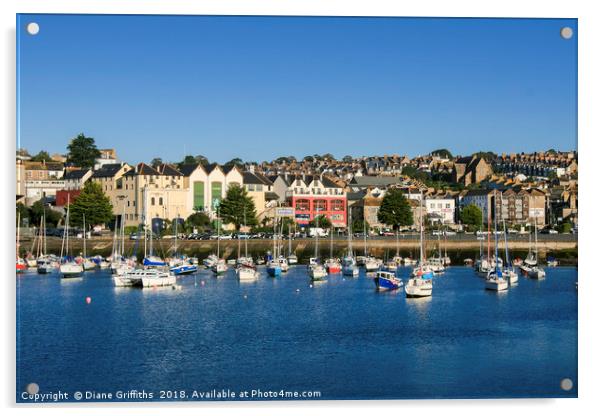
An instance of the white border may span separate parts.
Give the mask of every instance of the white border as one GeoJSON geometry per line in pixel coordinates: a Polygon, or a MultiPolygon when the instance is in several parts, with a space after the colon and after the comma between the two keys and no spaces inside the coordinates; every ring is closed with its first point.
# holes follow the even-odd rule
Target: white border
{"type": "Polygon", "coordinates": [[[400,401],[390,402],[351,401],[345,402],[323,402],[201,403],[157,406],[152,404],[135,405],[85,406],[48,406],[43,409],[47,414],[106,414],[107,410],[144,415],[171,413],[197,414],[201,411],[213,414],[236,414],[243,411],[247,415],[327,413],[335,411],[359,416],[372,411],[384,414],[415,413],[427,414],[498,415],[519,412],[544,412],[548,415],[587,414],[600,407],[599,379],[602,348],[600,332],[600,275],[596,257],[601,255],[602,245],[595,238],[595,231],[601,227],[596,202],[602,202],[596,187],[596,166],[601,164],[602,148],[600,94],[602,21],[594,2],[554,1],[533,2],[512,0],[495,2],[454,0],[399,2],[375,0],[311,0],[303,1],[269,0],[207,1],[159,0],[149,1],[141,0],[29,1],[0,2],[3,33],[1,76],[4,96],[0,102],[4,137],[3,168],[6,200],[2,205],[2,264],[5,271],[2,275],[2,357],[4,361],[0,378],[1,405],[8,408],[6,414],[35,412],[36,408],[14,405],[15,333],[15,282],[13,278],[14,223],[10,191],[14,191],[15,91],[15,13],[104,13],[127,14],[201,14],[391,16],[556,17],[579,18],[579,146],[581,186],[580,194],[579,315],[579,399],[551,400],[400,401]]]}

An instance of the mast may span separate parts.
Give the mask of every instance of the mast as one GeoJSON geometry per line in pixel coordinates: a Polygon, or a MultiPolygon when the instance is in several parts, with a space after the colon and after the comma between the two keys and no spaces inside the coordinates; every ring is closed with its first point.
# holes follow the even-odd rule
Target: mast
{"type": "Polygon", "coordinates": [[[67,256],[69,256],[69,227],[70,207],[70,197],[68,193],[67,200],[67,211],[65,223],[65,233],[66,237],[65,242],[65,251],[67,256]]]}
{"type": "MultiPolygon", "coordinates": [[[[491,225],[491,214],[488,209],[487,227],[488,225],[487,250],[487,258],[489,263],[491,262],[490,249],[490,245],[491,241],[490,237],[491,225]]],[[[490,268],[490,263],[489,266],[490,268]]]]}
{"type": "Polygon", "coordinates": [[[179,220],[179,216],[177,216],[174,228],[174,257],[177,257],[177,228],[179,220]]]}
{"type": "MultiPolygon", "coordinates": [[[[494,213],[494,218],[495,246],[495,256],[494,260],[495,268],[496,273],[498,270],[498,244],[497,223],[497,210],[495,210],[494,213]]],[[[494,202],[495,204],[496,196],[496,192],[494,189],[494,202]]]]}
{"type": "MultiPolygon", "coordinates": [[[[243,216],[244,226],[246,231],[245,232],[246,237],[245,240],[245,258],[249,257],[248,256],[248,246],[247,241],[249,236],[248,233],[246,221],[246,206],[243,210],[243,216]]],[[[239,256],[240,258],[240,254],[239,252],[239,256]]]]}
{"type": "MultiPolygon", "coordinates": [[[[511,266],[508,247],[507,236],[506,228],[504,216],[502,210],[502,224],[504,236],[505,254],[507,267],[508,269],[512,268],[513,269],[511,266]]],[[[503,204],[502,195],[500,195],[500,206],[503,204]]]]}
{"type": "Polygon", "coordinates": [[[535,215],[535,219],[534,236],[535,254],[535,258],[537,264],[538,261],[538,250],[537,231],[537,216],[535,215]]]}
{"type": "Polygon", "coordinates": [[[366,223],[365,218],[363,222],[364,234],[364,255],[366,258],[368,254],[367,247],[367,236],[366,223]]]}
{"type": "Polygon", "coordinates": [[[348,217],[348,255],[350,258],[353,257],[352,250],[352,228],[351,213],[349,213],[348,217]]]}
{"type": "Polygon", "coordinates": [[[86,227],[85,218],[85,214],[83,214],[83,254],[84,260],[86,257],[86,227]]]}
{"type": "Polygon", "coordinates": [[[424,259],[423,238],[423,210],[422,206],[423,202],[423,196],[422,191],[421,189],[420,194],[421,195],[420,200],[419,218],[420,224],[420,265],[422,266],[424,259]]]}
{"type": "Polygon", "coordinates": [[[20,212],[18,212],[17,217],[17,228],[16,237],[17,235],[16,242],[16,254],[17,260],[19,257],[19,250],[20,232],[20,212]]]}
{"type": "Polygon", "coordinates": [[[399,228],[397,228],[396,233],[396,257],[399,257],[399,228]]]}
{"type": "Polygon", "coordinates": [[[330,257],[332,260],[333,256],[333,227],[331,226],[330,232],[331,236],[330,241],[330,257]]]}
{"type": "Polygon", "coordinates": [[[43,233],[43,254],[46,255],[47,253],[47,243],[46,224],[46,219],[45,208],[44,206],[43,215],[43,228],[44,226],[43,233]]]}
{"type": "Polygon", "coordinates": [[[216,223],[217,231],[217,257],[219,260],[220,256],[220,229],[221,227],[219,213],[219,204],[217,207],[217,219],[216,223]]]}

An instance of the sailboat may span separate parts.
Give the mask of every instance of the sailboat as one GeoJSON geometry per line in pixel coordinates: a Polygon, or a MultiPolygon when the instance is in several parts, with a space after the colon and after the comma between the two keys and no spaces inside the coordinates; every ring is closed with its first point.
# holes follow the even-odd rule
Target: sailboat
{"type": "Polygon", "coordinates": [[[40,274],[45,274],[50,273],[56,269],[58,265],[54,256],[47,256],[46,229],[46,220],[45,209],[40,220],[40,224],[38,244],[37,257],[37,272],[40,274]]]}
{"type": "MultiPolygon", "coordinates": [[[[496,261],[493,269],[489,272],[485,281],[485,290],[502,291],[507,290],[509,285],[508,280],[503,277],[502,270],[498,266],[498,262],[496,261]]],[[[496,260],[498,257],[498,244],[497,221],[497,211],[496,209],[494,216],[495,249],[494,254],[496,260]]],[[[496,192],[494,189],[494,202],[496,198],[496,192]]]]}
{"type": "Polygon", "coordinates": [[[340,273],[341,271],[341,264],[339,260],[335,258],[334,259],[333,250],[333,245],[334,233],[332,227],[330,230],[330,255],[329,259],[326,260],[325,265],[326,268],[328,273],[331,274],[340,273]]]}
{"type": "MultiPolygon", "coordinates": [[[[287,258],[289,265],[293,265],[298,263],[298,258],[294,252],[292,250],[292,240],[293,234],[290,230],[290,225],[289,228],[289,233],[288,250],[289,254],[287,258]]],[[[296,225],[296,222],[292,224],[296,225]]],[[[294,233],[294,228],[293,231],[294,233]]]]}
{"type": "Polygon", "coordinates": [[[179,254],[177,250],[178,233],[177,232],[179,219],[179,215],[175,220],[174,229],[174,258],[171,259],[169,263],[170,272],[174,273],[176,276],[180,275],[184,275],[196,273],[198,269],[197,266],[189,262],[187,257],[179,254]]]}
{"type": "Polygon", "coordinates": [[[217,208],[217,252],[215,260],[211,268],[213,272],[216,276],[220,276],[226,273],[228,268],[225,260],[220,257],[220,241],[221,221],[219,213],[219,205],[217,208]]]}
{"type": "Polygon", "coordinates": [[[445,271],[445,265],[444,260],[442,256],[441,249],[441,240],[440,233],[441,232],[437,233],[438,243],[438,251],[437,256],[430,257],[427,261],[428,266],[430,267],[434,274],[443,274],[445,271]]]}
{"type": "Polygon", "coordinates": [[[355,277],[359,276],[359,269],[357,265],[353,255],[352,244],[352,229],[351,212],[348,219],[348,250],[347,255],[343,258],[342,267],[342,272],[344,276],[348,276],[355,277]]]}
{"type": "Polygon", "coordinates": [[[70,198],[67,194],[67,210],[65,220],[61,253],[61,264],[59,268],[61,274],[63,278],[67,278],[80,277],[84,271],[82,265],[74,261],[69,255],[69,230],[70,208],[70,198]]]}
{"type": "MultiPolygon", "coordinates": [[[[240,238],[239,241],[239,254],[238,256],[236,273],[240,281],[244,281],[255,280],[259,277],[259,272],[257,271],[252,258],[248,256],[248,247],[247,240],[245,237],[245,253],[244,257],[240,257],[240,238]]],[[[244,216],[244,224],[245,228],[247,227],[246,222],[246,210],[244,216]]]]}
{"type": "Polygon", "coordinates": [[[318,247],[319,243],[318,237],[319,238],[317,231],[315,234],[315,251],[314,258],[310,259],[310,263],[308,267],[308,273],[312,281],[318,281],[326,279],[328,273],[325,267],[320,263],[319,255],[319,251],[318,247]]]}
{"type": "Polygon", "coordinates": [[[413,271],[411,276],[404,288],[405,288],[406,297],[410,298],[425,297],[432,296],[432,285],[433,273],[429,266],[426,264],[424,256],[424,249],[423,245],[424,239],[423,214],[423,203],[422,192],[421,192],[419,216],[420,226],[420,258],[417,266],[413,271]]]}
{"type": "Polygon", "coordinates": [[[518,282],[518,275],[515,270],[511,262],[510,257],[508,245],[507,236],[506,226],[503,214],[502,215],[502,225],[504,238],[505,254],[505,259],[506,265],[502,272],[502,276],[507,280],[510,285],[517,284],[518,282]]]}
{"type": "Polygon", "coordinates": [[[84,271],[92,270],[96,268],[96,264],[91,260],[87,257],[86,243],[87,235],[87,231],[85,219],[85,213],[83,216],[83,256],[81,256],[79,260],[83,267],[84,271]]]}
{"type": "Polygon", "coordinates": [[[149,253],[146,252],[146,240],[147,236],[146,215],[146,196],[147,188],[143,188],[143,199],[144,203],[143,207],[142,220],[144,234],[145,248],[144,246],[145,256],[143,262],[143,268],[139,269],[130,270],[119,276],[113,275],[114,284],[117,286],[130,286],[146,288],[150,287],[173,286],[176,282],[176,276],[166,268],[166,263],[160,258],[153,255],[153,240],[152,225],[151,225],[149,245],[149,253]]]}
{"type": "Polygon", "coordinates": [[[280,224],[279,232],[278,234],[276,259],[280,267],[282,273],[288,272],[289,266],[287,258],[283,254],[283,242],[282,238],[283,234],[283,222],[281,219],[280,224]]]}
{"type": "Polygon", "coordinates": [[[20,211],[17,215],[16,244],[16,273],[20,273],[26,270],[27,269],[27,265],[24,259],[19,256],[20,236],[20,211]]]}
{"type": "Polygon", "coordinates": [[[277,221],[274,217],[274,222],[273,245],[273,254],[268,254],[268,259],[266,267],[267,272],[269,277],[276,277],[281,275],[282,271],[280,264],[278,260],[277,251],[277,232],[276,234],[277,226],[277,221]]]}
{"type": "Polygon", "coordinates": [[[534,250],[535,264],[529,268],[527,273],[530,278],[537,279],[542,279],[546,277],[546,273],[542,267],[538,265],[538,252],[537,229],[537,217],[535,217],[534,238],[534,250]]]}
{"type": "Polygon", "coordinates": [[[110,267],[115,286],[129,286],[131,282],[128,280],[123,280],[118,277],[121,276],[136,269],[136,262],[135,258],[126,258],[124,254],[125,244],[125,203],[123,209],[123,213],[118,224],[118,216],[115,217],[115,227],[113,239],[113,247],[110,262],[110,267]]]}

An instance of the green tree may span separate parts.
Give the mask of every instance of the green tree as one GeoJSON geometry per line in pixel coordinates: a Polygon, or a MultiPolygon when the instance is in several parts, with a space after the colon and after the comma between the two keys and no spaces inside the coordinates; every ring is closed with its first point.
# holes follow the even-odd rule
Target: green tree
{"type": "Polygon", "coordinates": [[[352,223],[352,232],[357,233],[359,233],[368,232],[370,228],[369,224],[366,221],[362,220],[354,220],[352,223]]]}
{"type": "Polygon", "coordinates": [[[204,165],[209,164],[209,160],[204,156],[202,155],[198,155],[194,157],[196,163],[198,163],[204,165]]]}
{"type": "Polygon", "coordinates": [[[378,214],[378,220],[382,223],[391,226],[397,231],[402,226],[411,226],[414,222],[414,216],[410,205],[402,190],[393,188],[393,189],[388,190],[383,199],[378,214]]]}
{"type": "Polygon", "coordinates": [[[40,220],[45,212],[46,216],[46,226],[56,226],[60,221],[62,217],[62,214],[52,209],[48,206],[43,203],[41,199],[32,205],[30,209],[30,224],[34,226],[39,226],[40,220]]]}
{"type": "Polygon", "coordinates": [[[100,184],[88,180],[81,192],[74,201],[70,205],[70,225],[81,226],[83,222],[83,216],[85,215],[86,225],[99,225],[107,223],[113,219],[112,205],[109,198],[103,192],[100,184]]]}
{"type": "Polygon", "coordinates": [[[162,158],[156,157],[151,160],[150,165],[154,168],[156,168],[162,164],[163,164],[163,162],[162,158]]]}
{"type": "Polygon", "coordinates": [[[342,158],[342,162],[349,163],[353,161],[353,157],[349,155],[347,155],[342,158]]]}
{"type": "Polygon", "coordinates": [[[52,159],[47,151],[43,150],[40,151],[40,152],[31,158],[31,161],[38,162],[47,162],[52,160],[52,159]]]}
{"type": "Polygon", "coordinates": [[[243,160],[240,158],[236,157],[227,162],[225,165],[229,166],[233,166],[242,167],[244,164],[243,160]]]}
{"type": "Polygon", "coordinates": [[[248,196],[246,189],[235,183],[232,183],[229,187],[226,193],[226,197],[219,203],[219,215],[224,223],[233,224],[238,232],[240,229],[241,225],[247,224],[249,226],[255,226],[257,222],[255,205],[251,197],[248,196]]]}
{"type": "Polygon", "coordinates": [[[462,209],[460,215],[460,219],[464,225],[473,226],[475,227],[481,225],[483,221],[483,215],[481,209],[477,206],[473,204],[469,204],[462,209]]]}
{"type": "Polygon", "coordinates": [[[190,215],[186,220],[186,224],[188,227],[195,228],[206,229],[211,227],[211,221],[209,217],[205,213],[201,212],[197,212],[190,215]]]}
{"type": "Polygon", "coordinates": [[[444,149],[437,149],[431,152],[431,155],[434,156],[438,156],[442,158],[452,159],[453,157],[452,153],[447,149],[443,148],[444,149]]]}
{"type": "Polygon", "coordinates": [[[83,168],[91,168],[95,165],[95,160],[100,157],[100,153],[95,144],[95,140],[90,137],[86,137],[82,132],[78,136],[71,140],[71,141],[67,147],[68,151],[67,160],[69,164],[83,168]]]}
{"type": "Polygon", "coordinates": [[[317,215],[310,223],[310,227],[315,227],[319,228],[328,229],[332,227],[332,224],[329,218],[323,215],[317,215]]]}
{"type": "Polygon", "coordinates": [[[20,214],[20,219],[22,225],[25,218],[27,221],[25,222],[31,223],[30,218],[30,211],[28,207],[21,203],[17,203],[16,206],[16,219],[17,217],[18,219],[17,214],[20,214]]]}

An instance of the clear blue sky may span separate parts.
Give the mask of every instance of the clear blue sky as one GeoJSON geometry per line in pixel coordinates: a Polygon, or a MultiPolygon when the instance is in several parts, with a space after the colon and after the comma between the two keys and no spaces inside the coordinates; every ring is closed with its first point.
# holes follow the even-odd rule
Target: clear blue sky
{"type": "Polygon", "coordinates": [[[577,149],[577,21],[573,19],[473,19],[156,16],[19,15],[18,20],[19,124],[20,144],[34,154],[41,149],[64,153],[69,139],[82,132],[95,138],[99,148],[116,148],[120,158],[131,163],[161,157],[167,161],[180,161],[185,154],[203,154],[212,161],[224,162],[234,157],[255,161],[270,160],[278,156],[332,153],[338,157],[396,153],[416,156],[445,146],[455,154],[468,154],[480,150],[515,152],[554,149],[577,149]],[[23,28],[32,20],[41,25],[37,36],[28,35],[23,28]],[[575,36],[567,41],[560,36],[561,27],[572,26],[575,36]]]}

